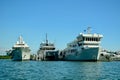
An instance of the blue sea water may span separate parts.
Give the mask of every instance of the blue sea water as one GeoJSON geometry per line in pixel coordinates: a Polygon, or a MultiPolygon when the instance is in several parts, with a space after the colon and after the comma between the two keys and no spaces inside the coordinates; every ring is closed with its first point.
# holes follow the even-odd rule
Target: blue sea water
{"type": "Polygon", "coordinates": [[[111,62],[82,62],[76,61],[78,62],[72,61],[22,61],[16,62],[18,61],[4,60],[0,60],[0,80],[120,80],[120,62],[115,61],[111,62]]]}

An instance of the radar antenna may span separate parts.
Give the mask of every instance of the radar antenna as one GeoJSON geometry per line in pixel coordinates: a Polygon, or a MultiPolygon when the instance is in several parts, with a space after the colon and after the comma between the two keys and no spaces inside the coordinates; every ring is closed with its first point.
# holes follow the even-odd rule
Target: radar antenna
{"type": "Polygon", "coordinates": [[[88,27],[87,29],[87,33],[90,34],[91,32],[91,27],[88,27]]]}

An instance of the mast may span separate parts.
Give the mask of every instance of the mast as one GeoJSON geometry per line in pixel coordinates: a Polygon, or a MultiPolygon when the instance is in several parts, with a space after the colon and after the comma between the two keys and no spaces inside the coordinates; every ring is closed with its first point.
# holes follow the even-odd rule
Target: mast
{"type": "Polygon", "coordinates": [[[24,44],[23,39],[21,35],[19,38],[19,44],[23,44],[23,42],[24,44]]]}
{"type": "Polygon", "coordinates": [[[46,45],[48,45],[47,33],[46,34],[46,45]]]}
{"type": "Polygon", "coordinates": [[[88,27],[87,30],[87,34],[90,34],[91,32],[91,27],[88,27]]]}

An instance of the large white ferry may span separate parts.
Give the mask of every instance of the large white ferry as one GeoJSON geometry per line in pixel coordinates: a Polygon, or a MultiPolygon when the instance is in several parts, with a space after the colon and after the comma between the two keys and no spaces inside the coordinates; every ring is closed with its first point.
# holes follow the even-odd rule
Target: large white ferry
{"type": "Polygon", "coordinates": [[[18,39],[17,43],[12,47],[12,60],[17,61],[30,60],[30,50],[28,45],[24,42],[22,37],[20,36],[18,39]]]}
{"type": "Polygon", "coordinates": [[[37,60],[58,60],[58,50],[56,50],[54,44],[49,42],[48,43],[47,35],[46,33],[46,42],[42,42],[40,45],[40,47],[37,53],[37,60]]]}
{"type": "Polygon", "coordinates": [[[95,34],[91,34],[90,31],[90,27],[88,27],[87,32],[88,33],[80,33],[75,40],[70,43],[67,44],[67,48],[65,48],[62,52],[63,58],[64,60],[68,60],[77,61],[75,60],[82,61],[95,61],[99,60],[100,52],[100,47],[101,39],[103,36],[104,35],[93,33],[95,34]]]}

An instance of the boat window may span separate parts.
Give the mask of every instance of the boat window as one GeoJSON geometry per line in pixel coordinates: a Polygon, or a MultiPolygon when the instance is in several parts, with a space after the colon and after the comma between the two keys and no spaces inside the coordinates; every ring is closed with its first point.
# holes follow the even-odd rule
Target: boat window
{"type": "Polygon", "coordinates": [[[88,41],[88,38],[86,38],[86,41],[88,41]]]}
{"type": "Polygon", "coordinates": [[[94,38],[92,38],[92,41],[94,41],[94,38]]]}
{"type": "Polygon", "coordinates": [[[88,39],[91,41],[91,38],[88,39]]]}
{"type": "Polygon", "coordinates": [[[97,41],[99,41],[97,37],[96,40],[97,41]]]}
{"type": "Polygon", "coordinates": [[[83,38],[83,42],[85,40],[84,36],[83,38]]]}
{"type": "Polygon", "coordinates": [[[99,44],[88,44],[84,43],[83,45],[96,45],[97,46],[99,44]]]}
{"type": "Polygon", "coordinates": [[[95,38],[95,41],[97,41],[97,38],[95,38]]]}
{"type": "Polygon", "coordinates": [[[97,38],[95,38],[95,41],[97,41],[97,38]]]}
{"type": "Polygon", "coordinates": [[[87,38],[83,38],[86,40],[83,41],[87,41],[87,38]]]}
{"type": "Polygon", "coordinates": [[[89,41],[89,38],[86,38],[86,41],[89,41]]]}
{"type": "MultiPolygon", "coordinates": [[[[83,41],[100,41],[100,38],[88,37],[83,37],[83,41]]],[[[80,41],[80,40],[79,39],[79,41],[80,41]]],[[[75,45],[74,44],[74,46],[75,46],[75,45]]]]}

